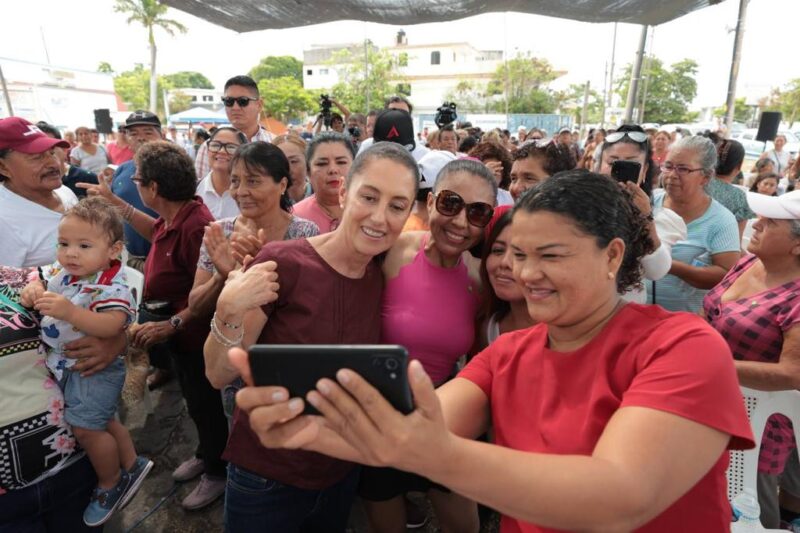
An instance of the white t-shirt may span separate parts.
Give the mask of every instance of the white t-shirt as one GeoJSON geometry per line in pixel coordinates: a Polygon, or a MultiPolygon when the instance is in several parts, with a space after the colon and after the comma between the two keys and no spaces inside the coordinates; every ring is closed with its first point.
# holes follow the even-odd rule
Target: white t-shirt
{"type": "MultiPolygon", "coordinates": [[[[415,161],[419,162],[422,157],[430,151],[430,149],[417,142],[414,149],[410,152],[415,161]]],[[[366,138],[360,145],[357,154],[361,153],[368,148],[373,145],[375,139],[371,138],[366,138]]]]}
{"type": "Polygon", "coordinates": [[[228,190],[225,190],[222,195],[217,194],[212,183],[211,173],[209,172],[198,184],[196,190],[196,194],[201,197],[204,203],[216,220],[238,216],[240,213],[238,206],[228,190]]]}
{"type": "MultiPolygon", "coordinates": [[[[63,214],[44,207],[12,192],[0,183],[0,265],[14,267],[28,267],[48,265],[56,261],[57,228],[63,214]]],[[[78,200],[74,193],[64,185],[54,191],[61,200],[65,210],[76,204],[78,200]]]]}
{"type": "Polygon", "coordinates": [[[496,198],[497,206],[510,205],[514,205],[514,201],[512,196],[510,192],[506,190],[498,188],[496,198]]]}

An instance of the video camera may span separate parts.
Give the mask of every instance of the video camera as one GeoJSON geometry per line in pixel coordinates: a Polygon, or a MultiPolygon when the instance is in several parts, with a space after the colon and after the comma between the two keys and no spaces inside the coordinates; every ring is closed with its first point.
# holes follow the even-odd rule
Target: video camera
{"type": "Polygon", "coordinates": [[[331,123],[331,114],[332,102],[328,94],[322,94],[319,101],[320,103],[320,114],[323,119],[324,126],[330,129],[331,123]]]}
{"type": "Polygon", "coordinates": [[[347,130],[352,138],[356,140],[360,139],[361,135],[361,131],[359,127],[357,126],[351,126],[347,128],[347,130]]]}
{"type": "Polygon", "coordinates": [[[455,122],[458,117],[456,110],[456,103],[452,102],[444,102],[437,110],[434,121],[438,128],[441,129],[445,126],[455,122]]]}

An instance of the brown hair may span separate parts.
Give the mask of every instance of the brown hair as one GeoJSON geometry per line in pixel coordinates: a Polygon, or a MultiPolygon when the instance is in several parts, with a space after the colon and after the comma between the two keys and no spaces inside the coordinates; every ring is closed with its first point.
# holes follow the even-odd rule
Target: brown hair
{"type": "Polygon", "coordinates": [[[76,218],[101,229],[106,233],[109,238],[111,244],[123,241],[124,237],[123,228],[123,221],[121,215],[109,202],[102,198],[98,197],[87,197],[82,199],[75,205],[66,211],[63,218],[72,217],[76,218]]]}
{"type": "Polygon", "coordinates": [[[295,134],[291,133],[287,133],[278,136],[273,139],[272,143],[277,146],[286,143],[292,144],[296,146],[305,154],[307,144],[303,138],[295,134]]]}
{"type": "Polygon", "coordinates": [[[511,179],[510,174],[512,166],[512,160],[509,151],[495,141],[489,140],[484,140],[471,149],[468,155],[476,158],[484,162],[488,159],[494,159],[499,161],[502,165],[502,177],[498,186],[502,189],[507,189],[511,179]]]}

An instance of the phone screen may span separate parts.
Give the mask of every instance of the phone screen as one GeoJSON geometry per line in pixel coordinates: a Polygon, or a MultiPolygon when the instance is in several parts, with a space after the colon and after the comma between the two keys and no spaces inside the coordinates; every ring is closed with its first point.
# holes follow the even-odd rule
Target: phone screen
{"type": "Polygon", "coordinates": [[[639,162],[631,161],[623,161],[613,161],[611,168],[611,177],[620,182],[630,182],[637,183],[638,181],[641,170],[641,165],[639,162]]]}

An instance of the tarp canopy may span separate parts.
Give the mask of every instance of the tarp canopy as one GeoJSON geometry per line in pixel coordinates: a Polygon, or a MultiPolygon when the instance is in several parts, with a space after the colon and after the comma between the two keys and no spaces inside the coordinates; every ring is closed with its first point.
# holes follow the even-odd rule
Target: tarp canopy
{"type": "Polygon", "coordinates": [[[510,11],[543,15],[594,23],[615,22],[654,25],[664,23],[699,9],[719,3],[723,0],[403,0],[213,0],[162,0],[165,4],[213,23],[239,32],[296,27],[342,20],[356,20],[398,25],[438,22],[444,22],[485,13],[510,11]]]}
{"type": "Polygon", "coordinates": [[[228,123],[229,119],[224,112],[219,112],[210,110],[200,107],[195,107],[169,116],[169,121],[175,123],[184,123],[188,122],[197,123],[228,123]]]}

